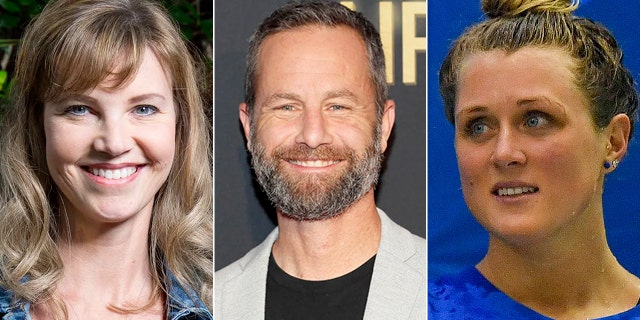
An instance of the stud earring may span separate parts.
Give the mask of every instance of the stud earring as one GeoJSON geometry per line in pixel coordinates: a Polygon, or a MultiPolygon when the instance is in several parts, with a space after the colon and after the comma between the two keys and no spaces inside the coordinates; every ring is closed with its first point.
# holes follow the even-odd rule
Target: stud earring
{"type": "Polygon", "coordinates": [[[619,164],[619,160],[618,159],[614,159],[612,163],[612,166],[614,169],[617,168],[618,164],[619,164]]]}
{"type": "Polygon", "coordinates": [[[617,168],[617,167],[620,162],[618,159],[614,159],[612,162],[606,161],[604,163],[604,167],[605,169],[609,169],[609,168],[613,167],[613,169],[617,168]]]}

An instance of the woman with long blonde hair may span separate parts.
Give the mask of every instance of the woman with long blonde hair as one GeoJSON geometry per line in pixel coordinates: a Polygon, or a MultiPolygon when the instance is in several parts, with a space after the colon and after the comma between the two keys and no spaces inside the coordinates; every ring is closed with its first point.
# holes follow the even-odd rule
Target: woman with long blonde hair
{"type": "Polygon", "coordinates": [[[47,4],[41,14],[32,21],[21,40],[11,94],[0,133],[0,314],[11,319],[211,319],[212,297],[212,184],[209,127],[199,89],[201,68],[163,7],[152,0],[55,0],[47,4]]]}

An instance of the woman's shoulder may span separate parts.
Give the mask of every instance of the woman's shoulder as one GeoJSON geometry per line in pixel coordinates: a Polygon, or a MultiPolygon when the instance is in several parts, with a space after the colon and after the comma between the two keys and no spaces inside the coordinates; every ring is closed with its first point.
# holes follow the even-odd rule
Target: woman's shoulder
{"type": "Polygon", "coordinates": [[[445,275],[438,278],[435,281],[429,280],[428,287],[428,294],[430,311],[460,310],[460,305],[475,303],[496,297],[495,293],[500,291],[489,282],[472,266],[458,273],[445,275]]]}
{"type": "Polygon", "coordinates": [[[194,290],[181,284],[170,270],[168,270],[168,279],[167,283],[168,289],[168,319],[174,320],[183,319],[210,320],[214,318],[211,313],[200,299],[194,290]]]}
{"type": "Polygon", "coordinates": [[[0,318],[5,319],[18,320],[27,319],[27,313],[25,307],[29,304],[22,302],[16,298],[15,294],[10,290],[4,287],[0,286],[0,318]]]}
{"type": "MultiPolygon", "coordinates": [[[[551,319],[532,310],[509,297],[488,281],[477,269],[470,267],[458,273],[443,276],[433,281],[429,280],[428,289],[428,315],[430,320],[463,319],[551,319]]],[[[599,320],[640,320],[640,304],[634,308],[622,313],[602,318],[599,320]]]]}
{"type": "Polygon", "coordinates": [[[444,275],[438,278],[434,281],[430,280],[428,285],[429,295],[429,299],[440,300],[448,300],[460,296],[470,296],[480,298],[485,297],[495,292],[499,292],[499,290],[494,286],[474,267],[469,267],[458,273],[444,275]]]}
{"type": "Polygon", "coordinates": [[[9,301],[13,300],[14,295],[12,291],[9,290],[2,286],[0,286],[0,308],[4,307],[7,303],[9,301]]]}
{"type": "Polygon", "coordinates": [[[601,318],[598,320],[640,320],[640,304],[639,304],[635,306],[635,307],[631,309],[616,315],[601,318]]]}
{"type": "Polygon", "coordinates": [[[526,307],[513,300],[493,285],[479,272],[473,266],[455,274],[445,275],[434,281],[429,281],[428,292],[429,319],[549,319],[526,307]]]}

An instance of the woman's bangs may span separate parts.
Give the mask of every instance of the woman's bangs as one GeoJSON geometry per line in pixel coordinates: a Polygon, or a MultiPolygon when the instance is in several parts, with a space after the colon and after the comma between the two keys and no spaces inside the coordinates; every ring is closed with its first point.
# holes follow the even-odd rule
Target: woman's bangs
{"type": "Polygon", "coordinates": [[[43,101],[53,101],[58,100],[69,94],[83,93],[95,88],[107,80],[109,87],[114,88],[120,87],[134,76],[143,58],[144,46],[135,43],[134,35],[129,34],[126,40],[122,38],[115,41],[104,36],[88,44],[86,39],[76,45],[67,39],[65,46],[60,47],[56,55],[52,55],[51,63],[47,65],[46,76],[48,84],[44,91],[43,101]]]}

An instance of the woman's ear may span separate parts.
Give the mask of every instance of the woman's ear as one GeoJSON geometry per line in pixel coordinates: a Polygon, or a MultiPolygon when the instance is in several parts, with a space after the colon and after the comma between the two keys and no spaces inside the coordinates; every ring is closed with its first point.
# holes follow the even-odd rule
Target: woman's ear
{"type": "Polygon", "coordinates": [[[607,149],[608,150],[606,158],[608,162],[613,162],[614,160],[621,161],[628,149],[629,139],[631,128],[631,123],[629,117],[625,114],[616,114],[607,127],[608,136],[607,149]]]}

